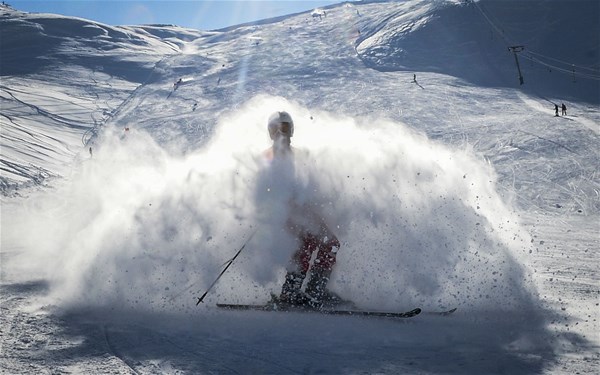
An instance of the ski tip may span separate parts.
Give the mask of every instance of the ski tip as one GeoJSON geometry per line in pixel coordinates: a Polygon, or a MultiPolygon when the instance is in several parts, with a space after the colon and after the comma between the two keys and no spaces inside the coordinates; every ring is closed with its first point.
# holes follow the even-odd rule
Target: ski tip
{"type": "MultiPolygon", "coordinates": [[[[419,315],[422,311],[422,309],[418,307],[411,310],[408,310],[402,313],[398,313],[400,314],[408,316],[414,316],[419,315]]],[[[395,313],[391,313],[389,314],[393,314],[395,313]]]]}
{"type": "Polygon", "coordinates": [[[453,313],[458,309],[456,308],[452,308],[452,309],[445,311],[438,312],[437,314],[440,315],[444,316],[449,315],[453,313]]]}
{"type": "Polygon", "coordinates": [[[444,311],[429,311],[424,313],[428,315],[446,316],[450,315],[456,311],[457,311],[457,308],[452,308],[452,309],[444,311]]]}
{"type": "Polygon", "coordinates": [[[413,317],[418,315],[421,314],[422,310],[421,308],[416,308],[412,310],[405,313],[406,317],[413,317]]]}

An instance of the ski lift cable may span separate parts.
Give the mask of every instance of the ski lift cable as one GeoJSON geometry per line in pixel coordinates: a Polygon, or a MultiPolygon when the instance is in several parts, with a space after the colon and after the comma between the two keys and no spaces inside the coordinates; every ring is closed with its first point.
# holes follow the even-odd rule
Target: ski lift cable
{"type": "Polygon", "coordinates": [[[590,74],[584,73],[580,73],[576,71],[569,69],[563,68],[550,64],[549,64],[534,57],[526,54],[522,54],[521,57],[535,63],[539,64],[556,71],[569,74],[580,77],[596,79],[600,79],[600,76],[595,76],[590,74]]]}
{"type": "Polygon", "coordinates": [[[477,8],[481,14],[490,25],[501,37],[504,41],[507,46],[514,45],[512,44],[515,44],[508,40],[508,39],[504,32],[492,22],[488,15],[486,14],[479,4],[476,1],[472,3],[477,7],[477,8]]]}
{"type": "Polygon", "coordinates": [[[571,75],[583,78],[596,80],[600,80],[600,75],[596,75],[584,72],[580,72],[571,67],[567,68],[558,66],[542,61],[536,57],[532,56],[527,52],[522,52],[520,56],[532,62],[542,65],[551,69],[571,75]]]}
{"type": "Polygon", "coordinates": [[[539,56],[539,57],[554,61],[559,62],[563,64],[583,70],[587,70],[591,71],[595,73],[599,73],[600,75],[600,69],[593,68],[581,66],[561,60],[551,57],[529,50],[528,49],[528,53],[539,56]]]}
{"type": "MultiPolygon", "coordinates": [[[[571,69],[566,69],[546,63],[537,59],[532,56],[525,56],[525,54],[529,53],[533,54],[565,64],[572,68],[582,69],[589,70],[595,72],[599,71],[594,69],[585,67],[570,63],[547,56],[533,51],[527,50],[526,53],[521,52],[520,55],[528,59],[529,60],[554,69],[563,72],[576,75],[580,77],[588,78],[593,79],[600,79],[596,76],[578,72],[571,69]]],[[[490,18],[478,3],[479,2],[472,2],[477,8],[481,14],[484,18],[489,24],[501,37],[504,41],[507,47],[513,45],[506,35],[490,18]]]]}
{"type": "Polygon", "coordinates": [[[525,52],[520,55],[524,58],[537,63],[556,70],[565,72],[571,74],[580,76],[600,79],[600,75],[595,75],[590,73],[584,72],[580,72],[570,67],[562,67],[551,64],[543,61],[539,59],[534,56],[529,55],[529,53],[525,52]]]}
{"type": "Polygon", "coordinates": [[[600,80],[600,76],[586,73],[582,73],[577,71],[563,68],[552,65],[544,62],[534,57],[530,56],[525,53],[520,55],[521,57],[531,61],[547,67],[555,70],[561,72],[579,77],[584,78],[596,80],[600,80]]]}
{"type": "Polygon", "coordinates": [[[578,77],[596,80],[600,80],[600,75],[594,75],[592,74],[579,72],[575,70],[568,69],[557,67],[553,65],[545,63],[536,59],[534,59],[528,56],[524,56],[524,58],[542,65],[560,72],[566,73],[576,77],[578,77]]]}

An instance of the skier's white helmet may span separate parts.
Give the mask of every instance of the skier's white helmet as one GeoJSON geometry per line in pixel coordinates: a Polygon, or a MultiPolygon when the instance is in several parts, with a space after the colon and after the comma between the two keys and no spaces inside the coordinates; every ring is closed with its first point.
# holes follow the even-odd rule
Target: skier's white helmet
{"type": "Polygon", "coordinates": [[[294,126],[293,121],[291,117],[287,112],[283,111],[279,111],[274,113],[269,117],[268,124],[268,129],[270,138],[274,140],[277,134],[281,134],[288,137],[292,137],[294,132],[294,126]]]}

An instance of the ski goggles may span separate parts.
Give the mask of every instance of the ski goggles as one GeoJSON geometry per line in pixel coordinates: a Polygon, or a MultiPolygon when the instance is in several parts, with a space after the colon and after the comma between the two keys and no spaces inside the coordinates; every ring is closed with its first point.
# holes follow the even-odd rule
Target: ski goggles
{"type": "Polygon", "coordinates": [[[292,134],[292,125],[288,122],[281,122],[278,127],[278,131],[282,134],[289,136],[293,135],[292,134]]]}

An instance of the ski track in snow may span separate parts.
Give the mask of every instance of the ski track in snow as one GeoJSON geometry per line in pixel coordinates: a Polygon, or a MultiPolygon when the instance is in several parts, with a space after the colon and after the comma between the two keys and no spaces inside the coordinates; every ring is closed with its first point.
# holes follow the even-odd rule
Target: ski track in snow
{"type": "MultiPolygon", "coordinates": [[[[545,39],[538,30],[549,30],[544,20],[552,14],[581,17],[577,7],[552,13],[561,2],[525,5],[499,37],[488,22],[507,22],[503,2],[480,1],[477,5],[413,0],[400,3],[343,4],[331,7],[319,18],[304,14],[212,32],[199,32],[164,26],[114,28],[96,24],[81,29],[81,23],[62,18],[20,15],[25,33],[38,18],[50,34],[54,22],[78,38],[43,40],[56,50],[52,55],[33,43],[56,67],[31,58],[47,70],[3,77],[0,88],[2,139],[2,228],[0,262],[0,373],[227,374],[379,373],[460,374],[596,374],[600,368],[600,279],[598,253],[600,246],[600,113],[596,103],[580,100],[591,86],[581,79],[576,82],[522,62],[526,84],[521,92],[503,80],[515,80],[514,56],[496,52],[506,50],[502,40],[529,29],[528,46],[545,39]],[[439,174],[446,178],[443,194],[455,199],[451,192],[471,183],[477,230],[468,231],[463,242],[482,242],[458,254],[465,262],[487,246],[499,252],[509,248],[495,245],[492,233],[511,233],[513,221],[520,221],[513,240],[519,253],[502,258],[479,258],[480,269],[471,270],[481,278],[483,293],[448,317],[422,315],[401,321],[294,313],[220,311],[214,302],[258,302],[280,287],[252,274],[253,256],[244,253],[211,294],[204,306],[193,307],[195,299],[244,237],[245,213],[244,179],[224,178],[214,170],[240,175],[253,164],[245,159],[232,170],[219,162],[246,140],[260,144],[248,149],[258,153],[269,144],[254,133],[274,107],[285,105],[298,111],[295,144],[336,146],[355,166],[338,161],[346,189],[387,187],[389,179],[407,180],[404,192],[384,190],[383,204],[392,213],[348,211],[372,230],[386,226],[396,213],[416,222],[392,221],[389,237],[363,244],[377,248],[402,248],[425,241],[442,248],[454,239],[443,236],[444,227],[469,228],[469,201],[432,207],[449,217],[437,229],[425,225],[440,219],[434,212],[410,216],[411,204],[419,208],[419,196],[436,201],[439,174]],[[413,136],[405,128],[414,129],[451,149],[455,160],[467,149],[498,174],[497,191],[511,209],[509,217],[495,217],[483,183],[467,167],[458,179],[426,166],[414,153],[431,151],[427,147],[406,151],[393,160],[380,156],[390,175],[405,170],[394,164],[414,164],[414,176],[378,176],[374,185],[360,165],[372,159],[362,148],[387,120],[396,122],[406,138],[413,136]],[[518,288],[533,286],[537,291],[532,310],[515,310],[494,301],[494,289],[501,288],[504,276],[518,288]],[[521,285],[503,273],[514,269],[486,264],[490,259],[516,263],[531,271],[531,285],[521,285]],[[325,125],[338,121],[352,129],[356,119],[363,144],[332,131],[325,125]],[[81,49],[89,58],[65,65],[60,58],[81,49]],[[567,101],[568,116],[554,118],[553,102],[567,101]],[[414,243],[408,235],[419,225],[432,229],[414,243]],[[231,221],[215,212],[238,209],[240,215],[231,221]],[[543,17],[527,18],[535,6],[550,13],[543,17]],[[207,206],[212,216],[197,214],[198,201],[207,206]],[[231,184],[238,188],[218,202],[212,197],[229,193],[231,184]],[[408,234],[396,244],[393,230],[408,234]],[[226,148],[217,152],[209,146],[222,141],[226,148]],[[79,268],[86,270],[81,277],[67,278],[79,268]],[[487,283],[496,277],[501,281],[486,289],[487,283]],[[89,290],[72,291],[73,283],[89,290]],[[227,121],[239,126],[232,134],[227,121]],[[227,143],[227,135],[241,143],[227,143]]],[[[415,303],[413,285],[402,284],[397,297],[391,293],[403,281],[426,284],[421,278],[394,280],[394,273],[411,274],[410,266],[436,272],[426,265],[393,265],[393,259],[375,264],[379,287],[373,287],[373,270],[347,254],[359,245],[347,243],[337,262],[348,274],[333,279],[334,286],[371,308],[400,309],[415,303]],[[349,277],[363,271],[362,279],[349,277]]],[[[459,274],[464,284],[451,291],[476,296],[466,275],[459,274]]],[[[432,252],[423,259],[442,266],[447,253],[432,252]]],[[[451,306],[450,289],[443,302],[427,301],[429,309],[451,306]]],[[[398,136],[387,127],[390,145],[398,136]]],[[[568,37],[580,30],[562,30],[568,37]]]]}

